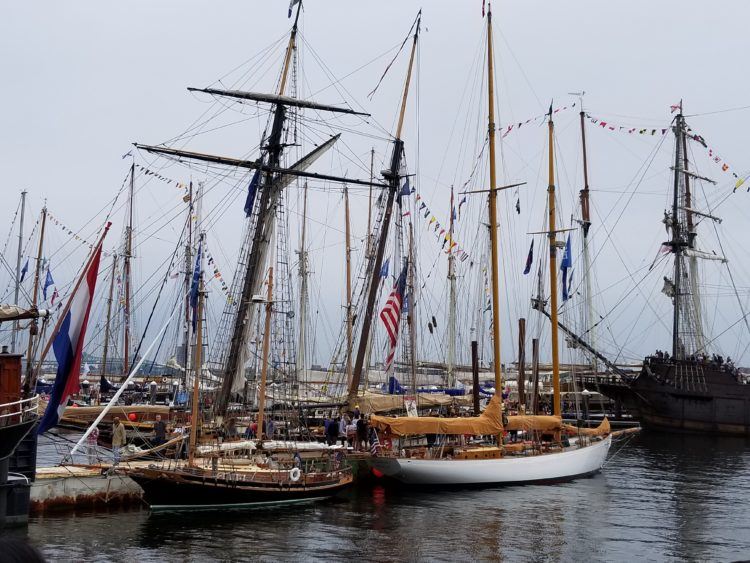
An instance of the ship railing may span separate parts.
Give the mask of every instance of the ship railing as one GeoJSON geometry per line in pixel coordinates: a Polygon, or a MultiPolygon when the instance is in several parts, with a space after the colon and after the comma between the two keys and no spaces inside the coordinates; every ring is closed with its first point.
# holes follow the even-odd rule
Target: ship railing
{"type": "Polygon", "coordinates": [[[39,396],[36,395],[30,398],[2,404],[0,406],[0,427],[6,426],[10,426],[38,418],[39,396]]]}

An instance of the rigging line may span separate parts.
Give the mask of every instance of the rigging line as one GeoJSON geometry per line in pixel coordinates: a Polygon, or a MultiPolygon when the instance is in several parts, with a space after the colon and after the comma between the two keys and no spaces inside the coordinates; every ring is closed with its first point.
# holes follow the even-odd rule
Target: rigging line
{"type": "Polygon", "coordinates": [[[697,117],[725,113],[729,112],[745,110],[746,109],[750,109],[750,105],[745,105],[747,106],[743,106],[718,110],[711,111],[707,112],[697,113],[684,115],[684,117],[697,117]]]}
{"type": "Polygon", "coordinates": [[[403,51],[404,47],[412,35],[415,27],[418,23],[421,16],[421,9],[417,15],[410,28],[406,36],[402,42],[397,52],[392,59],[388,64],[373,90],[367,96],[371,101],[373,96],[376,92],[388,72],[393,64],[396,60],[401,52],[403,51]]]}

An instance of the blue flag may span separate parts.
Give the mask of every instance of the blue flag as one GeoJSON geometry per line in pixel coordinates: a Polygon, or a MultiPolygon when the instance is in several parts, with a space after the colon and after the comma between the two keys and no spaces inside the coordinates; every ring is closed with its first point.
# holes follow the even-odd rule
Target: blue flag
{"type": "Polygon", "coordinates": [[[252,213],[254,202],[257,192],[260,176],[260,170],[256,170],[252,178],[248,188],[248,192],[244,208],[247,217],[249,217],[252,213]]]}
{"type": "Polygon", "coordinates": [[[410,186],[409,176],[407,176],[404,183],[401,188],[398,194],[397,201],[400,207],[401,205],[401,200],[402,196],[409,196],[412,192],[410,186]]]}
{"type": "Polygon", "coordinates": [[[195,331],[197,324],[197,309],[200,277],[201,273],[201,264],[202,242],[199,244],[192,280],[190,295],[190,305],[192,312],[192,327],[195,331]]]}
{"type": "Polygon", "coordinates": [[[290,0],[290,2],[288,10],[288,18],[291,18],[293,11],[293,7],[301,0],[290,0]]]}
{"type": "Polygon", "coordinates": [[[23,282],[24,279],[28,271],[29,264],[29,260],[28,257],[21,271],[20,275],[20,279],[19,283],[23,282]]]}
{"type": "Polygon", "coordinates": [[[390,257],[388,257],[383,264],[380,271],[380,277],[383,278],[388,278],[390,257]]]}
{"type": "Polygon", "coordinates": [[[532,266],[533,260],[533,256],[534,240],[532,239],[531,245],[529,251],[525,267],[523,274],[526,275],[529,273],[532,266]]]}
{"type": "Polygon", "coordinates": [[[47,291],[48,287],[49,287],[55,283],[51,275],[49,268],[47,270],[45,281],[43,287],[43,291],[44,299],[47,300],[47,291]]]}
{"type": "Polygon", "coordinates": [[[564,302],[569,299],[570,281],[568,278],[568,270],[572,268],[571,240],[569,234],[566,244],[565,249],[561,263],[561,270],[563,275],[562,286],[562,298],[564,302]]]}

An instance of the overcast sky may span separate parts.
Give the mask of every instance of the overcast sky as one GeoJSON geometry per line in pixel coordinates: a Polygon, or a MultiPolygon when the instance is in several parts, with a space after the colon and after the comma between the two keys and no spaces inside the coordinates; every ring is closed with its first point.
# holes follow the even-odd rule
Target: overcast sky
{"type": "MultiPolygon", "coordinates": [[[[585,90],[585,105],[591,116],[618,126],[615,132],[587,122],[597,255],[597,314],[617,307],[600,339],[609,352],[630,360],[668,344],[669,300],[659,293],[662,273],[640,281],[666,236],[660,221],[668,201],[672,139],[629,135],[619,127],[669,127],[669,106],[683,99],[690,124],[723,159],[717,165],[697,143],[691,149],[699,172],[718,181],[718,186],[705,185],[706,199],[725,220],[718,228],[746,308],[750,294],[750,256],[745,246],[750,196],[742,188],[732,197],[733,173],[750,173],[745,147],[750,110],[722,111],[749,105],[743,64],[750,4],[739,0],[716,3],[690,1],[515,1],[493,2],[500,129],[543,113],[553,98],[556,108],[578,101],[568,93],[585,90]]],[[[259,91],[273,90],[288,28],[287,2],[140,0],[118,3],[49,1],[7,3],[0,21],[0,179],[7,225],[14,214],[20,189],[28,189],[30,213],[37,214],[44,199],[58,220],[90,237],[126,176],[132,141],[159,144],[180,135],[211,106],[212,98],[188,94],[186,87],[239,81],[259,91]],[[250,59],[269,48],[268,66],[256,69],[250,59]]],[[[392,133],[408,54],[402,53],[372,100],[367,99],[421,6],[423,10],[419,63],[404,133],[409,171],[417,175],[417,189],[441,222],[447,221],[449,185],[463,185],[473,168],[486,126],[482,52],[486,36],[480,0],[453,2],[307,0],[301,21],[303,77],[299,92],[321,102],[357,106],[374,115],[370,123],[343,117],[338,124],[373,136],[344,132],[345,146],[315,169],[365,178],[369,147],[376,149],[378,171],[391,152],[383,128],[392,133]],[[339,89],[330,87],[333,76],[342,79],[339,89]]],[[[518,316],[529,316],[535,332],[548,330],[527,307],[534,281],[520,274],[531,237],[526,233],[544,228],[546,130],[537,123],[507,136],[500,149],[501,182],[527,181],[525,189],[501,197],[503,227],[505,359],[515,359],[512,329],[518,316]],[[522,214],[512,211],[518,198],[522,214]]],[[[315,361],[326,362],[341,321],[343,256],[340,194],[320,190],[311,205],[314,297],[320,340],[315,361]]],[[[180,232],[180,221],[167,222],[181,202],[175,189],[153,182],[139,194],[139,282],[144,285],[167,257],[180,232]]],[[[236,174],[206,196],[206,208],[221,206],[207,236],[224,275],[229,283],[241,232],[244,176],[236,174]]],[[[712,263],[703,267],[712,283],[706,297],[711,333],[724,334],[717,343],[724,354],[747,356],[748,338],[724,268],[712,263]]],[[[577,108],[558,115],[560,223],[568,227],[582,181],[577,108]]],[[[178,143],[197,151],[252,158],[264,119],[249,120],[254,109],[222,114],[219,123],[249,121],[178,143]]],[[[423,222],[414,220],[420,249],[424,320],[437,314],[441,330],[445,325],[444,256],[423,222]]],[[[461,245],[480,254],[477,232],[484,201],[474,198],[458,231],[461,245]]],[[[53,258],[58,283],[69,283],[83,259],[83,250],[66,261],[67,251],[53,258]]],[[[191,170],[136,153],[137,163],[160,168],[170,179],[190,180],[191,170]]],[[[353,192],[354,234],[360,242],[365,235],[366,199],[362,190],[353,192]]],[[[462,303],[469,300],[474,273],[465,263],[459,270],[462,303]]],[[[445,346],[425,332],[421,342],[425,356],[440,357],[445,346]]],[[[467,350],[472,315],[464,308],[460,349],[467,350]]],[[[719,252],[713,226],[705,224],[707,250],[719,252]]],[[[62,245],[68,238],[56,225],[51,232],[50,248],[62,245]]],[[[123,229],[123,215],[115,214],[111,247],[123,229]]],[[[289,201],[292,214],[300,210],[296,194],[289,201]]],[[[486,184],[486,167],[472,185],[486,184]]],[[[14,264],[14,242],[5,255],[14,264]]],[[[201,180],[201,170],[192,169],[192,179],[201,180]]],[[[144,326],[146,306],[138,320],[144,326]]]]}

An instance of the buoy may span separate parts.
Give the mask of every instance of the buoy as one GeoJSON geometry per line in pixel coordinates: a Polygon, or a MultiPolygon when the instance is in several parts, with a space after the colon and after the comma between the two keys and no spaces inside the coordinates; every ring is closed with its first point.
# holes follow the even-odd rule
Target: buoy
{"type": "Polygon", "coordinates": [[[134,422],[137,420],[137,416],[136,413],[129,413],[128,416],[128,420],[132,421],[130,422],[134,422]]]}
{"type": "Polygon", "coordinates": [[[297,467],[296,467],[292,469],[291,468],[289,475],[291,481],[296,482],[300,479],[301,474],[301,470],[297,467]]]}

